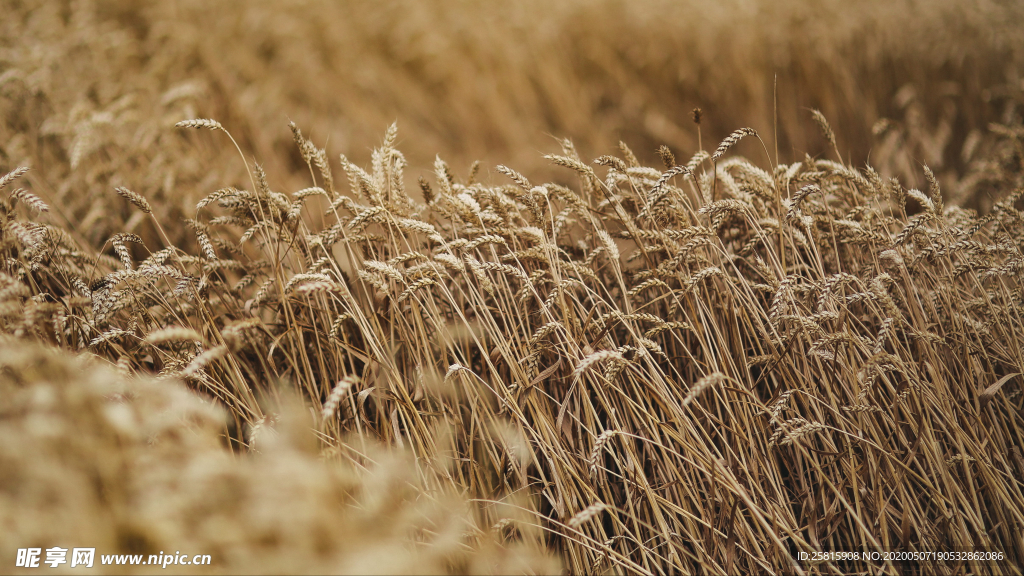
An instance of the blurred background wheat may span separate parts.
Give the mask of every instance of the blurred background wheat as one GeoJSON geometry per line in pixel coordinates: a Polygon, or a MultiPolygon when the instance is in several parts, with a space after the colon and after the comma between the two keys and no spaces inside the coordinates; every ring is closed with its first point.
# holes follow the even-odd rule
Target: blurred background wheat
{"type": "Polygon", "coordinates": [[[492,573],[836,573],[840,565],[797,563],[797,553],[819,550],[984,549],[1004,552],[1010,562],[923,567],[942,573],[1018,573],[1024,550],[1021,293],[1024,162],[1024,3],[988,1],[577,1],[136,2],[131,1],[6,2],[0,31],[0,182],[4,263],[0,289],[2,450],[0,563],[12,567],[15,549],[86,538],[109,553],[181,549],[214,554],[213,572],[492,573]]]}
{"type": "Polygon", "coordinates": [[[699,147],[691,109],[704,109],[703,132],[713,141],[743,125],[757,129],[786,162],[821,153],[827,145],[808,121],[810,108],[820,109],[843,137],[843,157],[856,166],[868,159],[885,175],[900,175],[908,185],[921,185],[919,164],[926,163],[949,183],[946,192],[985,196],[973,180],[963,183],[971,160],[983,151],[990,122],[1015,122],[1021,85],[1022,7],[1018,2],[972,1],[901,2],[733,1],[710,3],[602,1],[542,2],[250,2],[233,7],[205,2],[11,2],[3,23],[3,161],[9,166],[48,167],[30,176],[36,188],[61,202],[65,217],[93,243],[105,241],[130,216],[106,211],[112,185],[130,185],[180,218],[203,191],[236,182],[243,168],[229,150],[207,144],[201,149],[167,128],[181,118],[214,117],[229,126],[247,153],[256,157],[279,183],[296,184],[306,171],[286,125],[291,119],[330,151],[364,164],[388,124],[397,121],[402,128],[402,147],[415,171],[429,171],[436,153],[463,172],[478,159],[486,170],[501,162],[531,173],[548,167],[541,154],[558,149],[556,138],[571,138],[585,156],[600,156],[624,140],[647,163],[661,144],[686,152],[699,147]],[[882,118],[892,121],[877,139],[871,130],[882,118]]]}

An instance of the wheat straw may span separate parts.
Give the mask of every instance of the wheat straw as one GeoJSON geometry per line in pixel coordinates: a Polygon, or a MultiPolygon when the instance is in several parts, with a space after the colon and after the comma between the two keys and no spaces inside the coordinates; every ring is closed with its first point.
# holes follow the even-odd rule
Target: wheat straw
{"type": "Polygon", "coordinates": [[[152,332],[146,336],[145,341],[150,344],[156,345],[179,341],[192,341],[203,342],[205,339],[197,332],[191,328],[179,327],[167,327],[152,332]]]}
{"type": "Polygon", "coordinates": [[[578,529],[583,524],[589,521],[608,508],[607,504],[600,503],[596,503],[589,506],[571,518],[568,522],[568,526],[574,529],[578,529]]]}
{"type": "Polygon", "coordinates": [[[360,382],[359,377],[352,375],[347,375],[339,381],[332,389],[322,409],[321,416],[324,421],[328,421],[332,419],[339,407],[342,399],[350,390],[360,382]]]}

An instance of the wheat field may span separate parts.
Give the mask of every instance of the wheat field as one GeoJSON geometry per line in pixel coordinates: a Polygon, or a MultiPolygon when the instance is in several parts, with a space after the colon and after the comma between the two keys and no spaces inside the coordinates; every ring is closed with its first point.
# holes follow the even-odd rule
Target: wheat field
{"type": "MultiPolygon", "coordinates": [[[[987,0],[915,2],[585,0],[504,2],[159,2],[93,1],[6,3],[0,40],[0,564],[5,572],[36,573],[15,563],[18,549],[87,546],[102,554],[209,554],[210,566],[173,566],[182,573],[627,574],[1022,574],[1024,535],[1024,4],[987,0]],[[828,551],[868,555],[868,560],[822,558],[828,551]],[[886,554],[935,553],[915,562],[886,554]]],[[[106,565],[93,573],[164,572],[153,565],[106,565]]]]}

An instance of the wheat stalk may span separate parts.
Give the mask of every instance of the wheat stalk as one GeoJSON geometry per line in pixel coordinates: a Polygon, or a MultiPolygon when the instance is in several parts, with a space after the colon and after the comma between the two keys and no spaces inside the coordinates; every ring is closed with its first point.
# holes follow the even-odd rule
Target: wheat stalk
{"type": "Polygon", "coordinates": [[[589,468],[592,476],[596,476],[597,470],[597,464],[601,451],[610,439],[616,435],[621,434],[621,432],[616,430],[607,430],[597,437],[588,459],[589,468]]]}
{"type": "Polygon", "coordinates": [[[681,406],[685,407],[695,400],[703,391],[709,387],[720,384],[726,380],[726,376],[718,371],[702,378],[695,383],[681,402],[681,406]]]}
{"type": "Polygon", "coordinates": [[[574,370],[573,373],[574,380],[579,380],[588,369],[594,365],[601,362],[626,362],[622,354],[616,350],[601,350],[589,354],[582,359],[574,370]]]}
{"type": "Polygon", "coordinates": [[[224,130],[224,129],[220,122],[210,119],[192,119],[177,122],[174,127],[183,128],[204,128],[212,130],[224,130]]]}
{"type": "Polygon", "coordinates": [[[589,506],[569,519],[568,523],[567,523],[570,528],[577,529],[583,524],[589,521],[600,514],[604,510],[608,509],[607,505],[599,502],[589,506]]]}
{"type": "Polygon", "coordinates": [[[360,382],[359,377],[352,375],[347,375],[339,381],[332,389],[321,411],[321,416],[324,421],[328,421],[333,418],[339,407],[342,398],[355,386],[360,382]]]}
{"type": "Polygon", "coordinates": [[[184,327],[176,326],[178,327],[168,327],[156,330],[148,334],[144,340],[146,342],[153,345],[157,345],[171,342],[182,341],[191,341],[204,342],[205,338],[193,329],[184,327]]]}
{"type": "Polygon", "coordinates": [[[128,200],[145,214],[151,214],[153,211],[152,207],[146,199],[142,196],[124,187],[118,187],[114,189],[120,196],[128,200]]]}

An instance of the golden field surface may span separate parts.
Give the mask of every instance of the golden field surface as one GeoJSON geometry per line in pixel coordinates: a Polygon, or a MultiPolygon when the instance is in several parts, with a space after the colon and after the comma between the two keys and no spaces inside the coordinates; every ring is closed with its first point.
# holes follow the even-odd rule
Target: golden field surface
{"type": "Polygon", "coordinates": [[[182,573],[1020,574],[1024,558],[1024,201],[1024,3],[989,0],[880,1],[732,0],[715,3],[663,0],[246,2],[6,1],[0,28],[0,572],[89,572],[77,567],[17,568],[20,548],[96,547],[97,572],[164,572],[154,565],[99,565],[100,555],[209,554],[210,566],[172,566],[182,573]],[[886,558],[888,552],[960,553],[910,561],[886,558]],[[822,551],[869,555],[868,560],[822,558],[822,551]]]}

